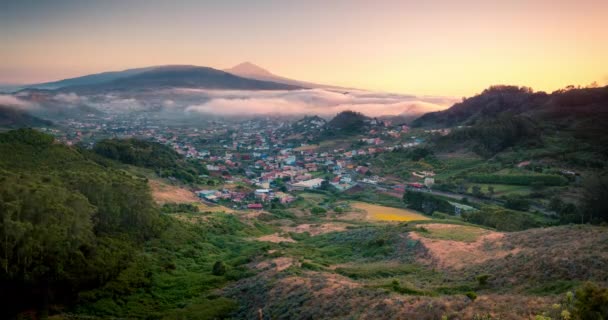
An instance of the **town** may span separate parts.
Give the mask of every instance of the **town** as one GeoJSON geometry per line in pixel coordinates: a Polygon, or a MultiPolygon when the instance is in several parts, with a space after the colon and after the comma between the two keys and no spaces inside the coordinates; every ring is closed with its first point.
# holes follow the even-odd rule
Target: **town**
{"type": "Polygon", "coordinates": [[[43,129],[67,145],[79,145],[90,149],[99,139],[112,138],[135,138],[148,140],[168,146],[187,159],[203,164],[209,173],[200,176],[203,186],[193,190],[203,203],[220,204],[234,209],[257,210],[270,207],[272,203],[289,204],[297,198],[293,193],[302,190],[326,189],[330,186],[339,192],[345,192],[358,187],[373,187],[400,198],[407,188],[420,189],[430,189],[434,183],[434,173],[430,171],[412,172],[411,179],[404,181],[386,178],[373,172],[370,167],[369,158],[382,153],[415,147],[424,142],[424,137],[431,135],[448,135],[450,129],[414,130],[404,124],[395,124],[390,120],[370,119],[369,124],[371,129],[356,140],[348,139],[331,144],[314,144],[315,135],[324,129],[326,121],[316,116],[295,120],[276,117],[261,117],[242,120],[228,119],[203,120],[193,125],[167,125],[163,121],[152,119],[142,115],[115,113],[101,117],[94,114],[78,119],[67,119],[60,122],[58,127],[43,129]]]}

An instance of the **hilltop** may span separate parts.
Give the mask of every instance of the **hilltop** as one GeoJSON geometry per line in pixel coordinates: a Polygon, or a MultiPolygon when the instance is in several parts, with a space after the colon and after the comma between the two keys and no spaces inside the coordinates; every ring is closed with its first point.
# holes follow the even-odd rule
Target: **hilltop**
{"type": "Polygon", "coordinates": [[[492,156],[506,149],[520,147],[524,149],[532,149],[548,145],[547,138],[573,139],[579,143],[565,142],[560,147],[576,148],[579,153],[583,149],[608,155],[608,130],[604,124],[608,122],[608,87],[596,88],[569,88],[548,94],[543,92],[533,92],[530,88],[511,86],[495,86],[487,89],[479,95],[466,99],[443,111],[428,113],[415,120],[412,124],[413,127],[431,128],[453,128],[451,135],[438,140],[438,145],[445,147],[464,146],[484,156],[492,156]]]}
{"type": "Polygon", "coordinates": [[[487,120],[499,118],[505,116],[519,116],[526,117],[540,121],[546,121],[558,124],[571,129],[579,129],[587,125],[592,125],[589,120],[594,119],[608,120],[608,86],[597,88],[568,88],[548,94],[544,92],[534,92],[531,88],[512,86],[492,86],[478,95],[468,98],[443,111],[427,113],[414,121],[411,126],[418,127],[440,127],[471,126],[487,120]]]}

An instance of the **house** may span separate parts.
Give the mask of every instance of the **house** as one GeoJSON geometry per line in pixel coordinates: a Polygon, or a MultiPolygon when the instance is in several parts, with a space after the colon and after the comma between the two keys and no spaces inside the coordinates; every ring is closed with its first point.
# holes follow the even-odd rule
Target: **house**
{"type": "Polygon", "coordinates": [[[411,188],[420,189],[424,188],[424,185],[420,183],[408,183],[407,186],[411,188]]]}
{"type": "Polygon", "coordinates": [[[261,204],[255,203],[253,204],[248,204],[247,207],[248,209],[257,210],[261,210],[263,209],[263,205],[261,204]]]}
{"type": "Polygon", "coordinates": [[[324,180],[325,179],[318,178],[314,178],[316,179],[313,179],[302,181],[293,184],[291,185],[295,188],[312,189],[314,189],[319,188],[324,180]]]}
{"type": "Polygon", "coordinates": [[[277,192],[274,197],[279,199],[281,204],[287,204],[292,202],[295,201],[295,197],[292,196],[292,195],[282,192],[277,192]]]}
{"type": "Polygon", "coordinates": [[[364,166],[358,166],[356,170],[358,173],[362,174],[366,174],[369,170],[370,169],[364,166]]]}

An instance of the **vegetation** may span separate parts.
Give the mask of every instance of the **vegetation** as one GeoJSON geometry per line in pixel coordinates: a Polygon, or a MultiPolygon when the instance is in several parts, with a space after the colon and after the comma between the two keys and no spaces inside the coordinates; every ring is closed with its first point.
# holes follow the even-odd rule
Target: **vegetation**
{"type": "Polygon", "coordinates": [[[367,127],[366,123],[367,117],[362,114],[358,112],[350,111],[343,111],[336,115],[332,120],[327,123],[327,129],[324,133],[325,136],[344,136],[363,133],[366,127],[367,127]]]}
{"type": "Polygon", "coordinates": [[[167,220],[161,217],[150,196],[145,182],[118,170],[104,168],[91,161],[74,149],[53,143],[53,137],[28,129],[22,129],[0,134],[0,226],[3,236],[0,240],[0,253],[3,272],[1,286],[15,290],[3,291],[2,299],[15,308],[22,308],[26,304],[38,305],[52,302],[51,297],[73,299],[73,293],[86,288],[102,285],[114,277],[130,263],[134,252],[143,245],[144,241],[157,237],[167,224],[167,220]]]}
{"type": "Polygon", "coordinates": [[[451,214],[455,212],[454,206],[449,203],[448,201],[433,195],[424,192],[410,191],[406,191],[403,199],[409,208],[423,212],[427,214],[431,214],[436,211],[446,212],[451,214]]]}
{"type": "Polygon", "coordinates": [[[541,226],[543,223],[542,218],[532,215],[534,214],[506,209],[501,207],[487,206],[480,210],[468,212],[462,214],[464,220],[468,222],[494,228],[501,231],[516,231],[528,229],[541,226]]]}
{"type": "Polygon", "coordinates": [[[531,174],[527,175],[515,174],[502,175],[496,174],[472,174],[467,177],[470,182],[502,184],[513,185],[522,185],[529,186],[539,182],[545,186],[559,186],[567,184],[568,180],[564,177],[559,175],[543,174],[531,174]]]}
{"type": "MultiPolygon", "coordinates": [[[[1,311],[6,319],[23,310],[44,310],[38,316],[120,318],[139,319],[306,318],[382,318],[389,314],[428,319],[481,317],[487,313],[514,320],[533,314],[554,319],[599,319],[606,316],[606,256],[606,229],[599,226],[566,226],[530,229],[557,223],[541,214],[519,211],[539,205],[530,197],[500,196],[471,204],[478,208],[455,217],[455,206],[442,196],[408,190],[402,199],[367,187],[351,194],[327,190],[299,193],[296,202],[276,205],[254,217],[250,212],[212,213],[199,204],[167,202],[159,208],[152,200],[147,180],[131,173],[139,171],[89,151],[56,144],[51,137],[28,129],[0,134],[0,258],[2,298],[11,307],[1,311]],[[361,218],[361,208],[376,216],[398,216],[406,222],[381,222],[361,218]],[[498,203],[516,210],[486,204],[498,203]],[[426,217],[411,210],[429,213],[426,217]],[[372,203],[351,202],[364,200],[372,203]]],[[[564,219],[572,217],[600,223],[604,216],[605,176],[598,175],[596,180],[585,180],[586,206],[571,207],[568,199],[555,198],[548,203],[564,219]]],[[[414,163],[424,162],[459,172],[470,166],[477,167],[478,175],[513,176],[522,173],[478,164],[474,158],[466,163],[440,159],[427,147],[390,153],[414,163]]],[[[158,151],[168,160],[165,168],[187,166],[184,159],[158,151]]],[[[474,184],[481,198],[490,192],[485,184],[474,184]]],[[[137,165],[158,169],[142,156],[137,165]]],[[[500,194],[507,184],[492,184],[500,194]]],[[[532,186],[510,185],[536,191],[532,186]]],[[[467,185],[467,179],[453,183],[467,185]]]]}
{"type": "Polygon", "coordinates": [[[93,151],[101,156],[127,164],[154,169],[162,177],[172,177],[187,183],[191,183],[197,181],[199,176],[208,174],[206,168],[194,161],[187,161],[169,147],[155,142],[135,139],[106,139],[96,143],[93,151]]]}

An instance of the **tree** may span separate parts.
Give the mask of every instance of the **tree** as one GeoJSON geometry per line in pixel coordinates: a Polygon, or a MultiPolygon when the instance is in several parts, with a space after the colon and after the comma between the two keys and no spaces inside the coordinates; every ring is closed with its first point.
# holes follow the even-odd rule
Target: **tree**
{"type": "Polygon", "coordinates": [[[584,185],[584,200],[585,206],[582,212],[583,214],[581,222],[589,222],[593,223],[608,222],[608,201],[605,200],[608,199],[608,173],[600,176],[590,176],[584,185]]]}
{"type": "Polygon", "coordinates": [[[526,211],[529,209],[530,205],[530,201],[521,197],[517,197],[513,196],[508,198],[507,199],[505,203],[505,207],[510,209],[522,211],[526,211]]]}
{"type": "Polygon", "coordinates": [[[212,274],[218,276],[224,275],[226,272],[226,265],[221,261],[216,261],[212,269],[212,274]]]}
{"type": "Polygon", "coordinates": [[[479,186],[475,185],[472,188],[472,192],[473,196],[477,197],[478,198],[483,197],[483,193],[481,192],[481,188],[479,186]]]}
{"type": "Polygon", "coordinates": [[[487,188],[488,192],[492,198],[494,196],[495,190],[493,186],[488,186],[487,188]]]}

